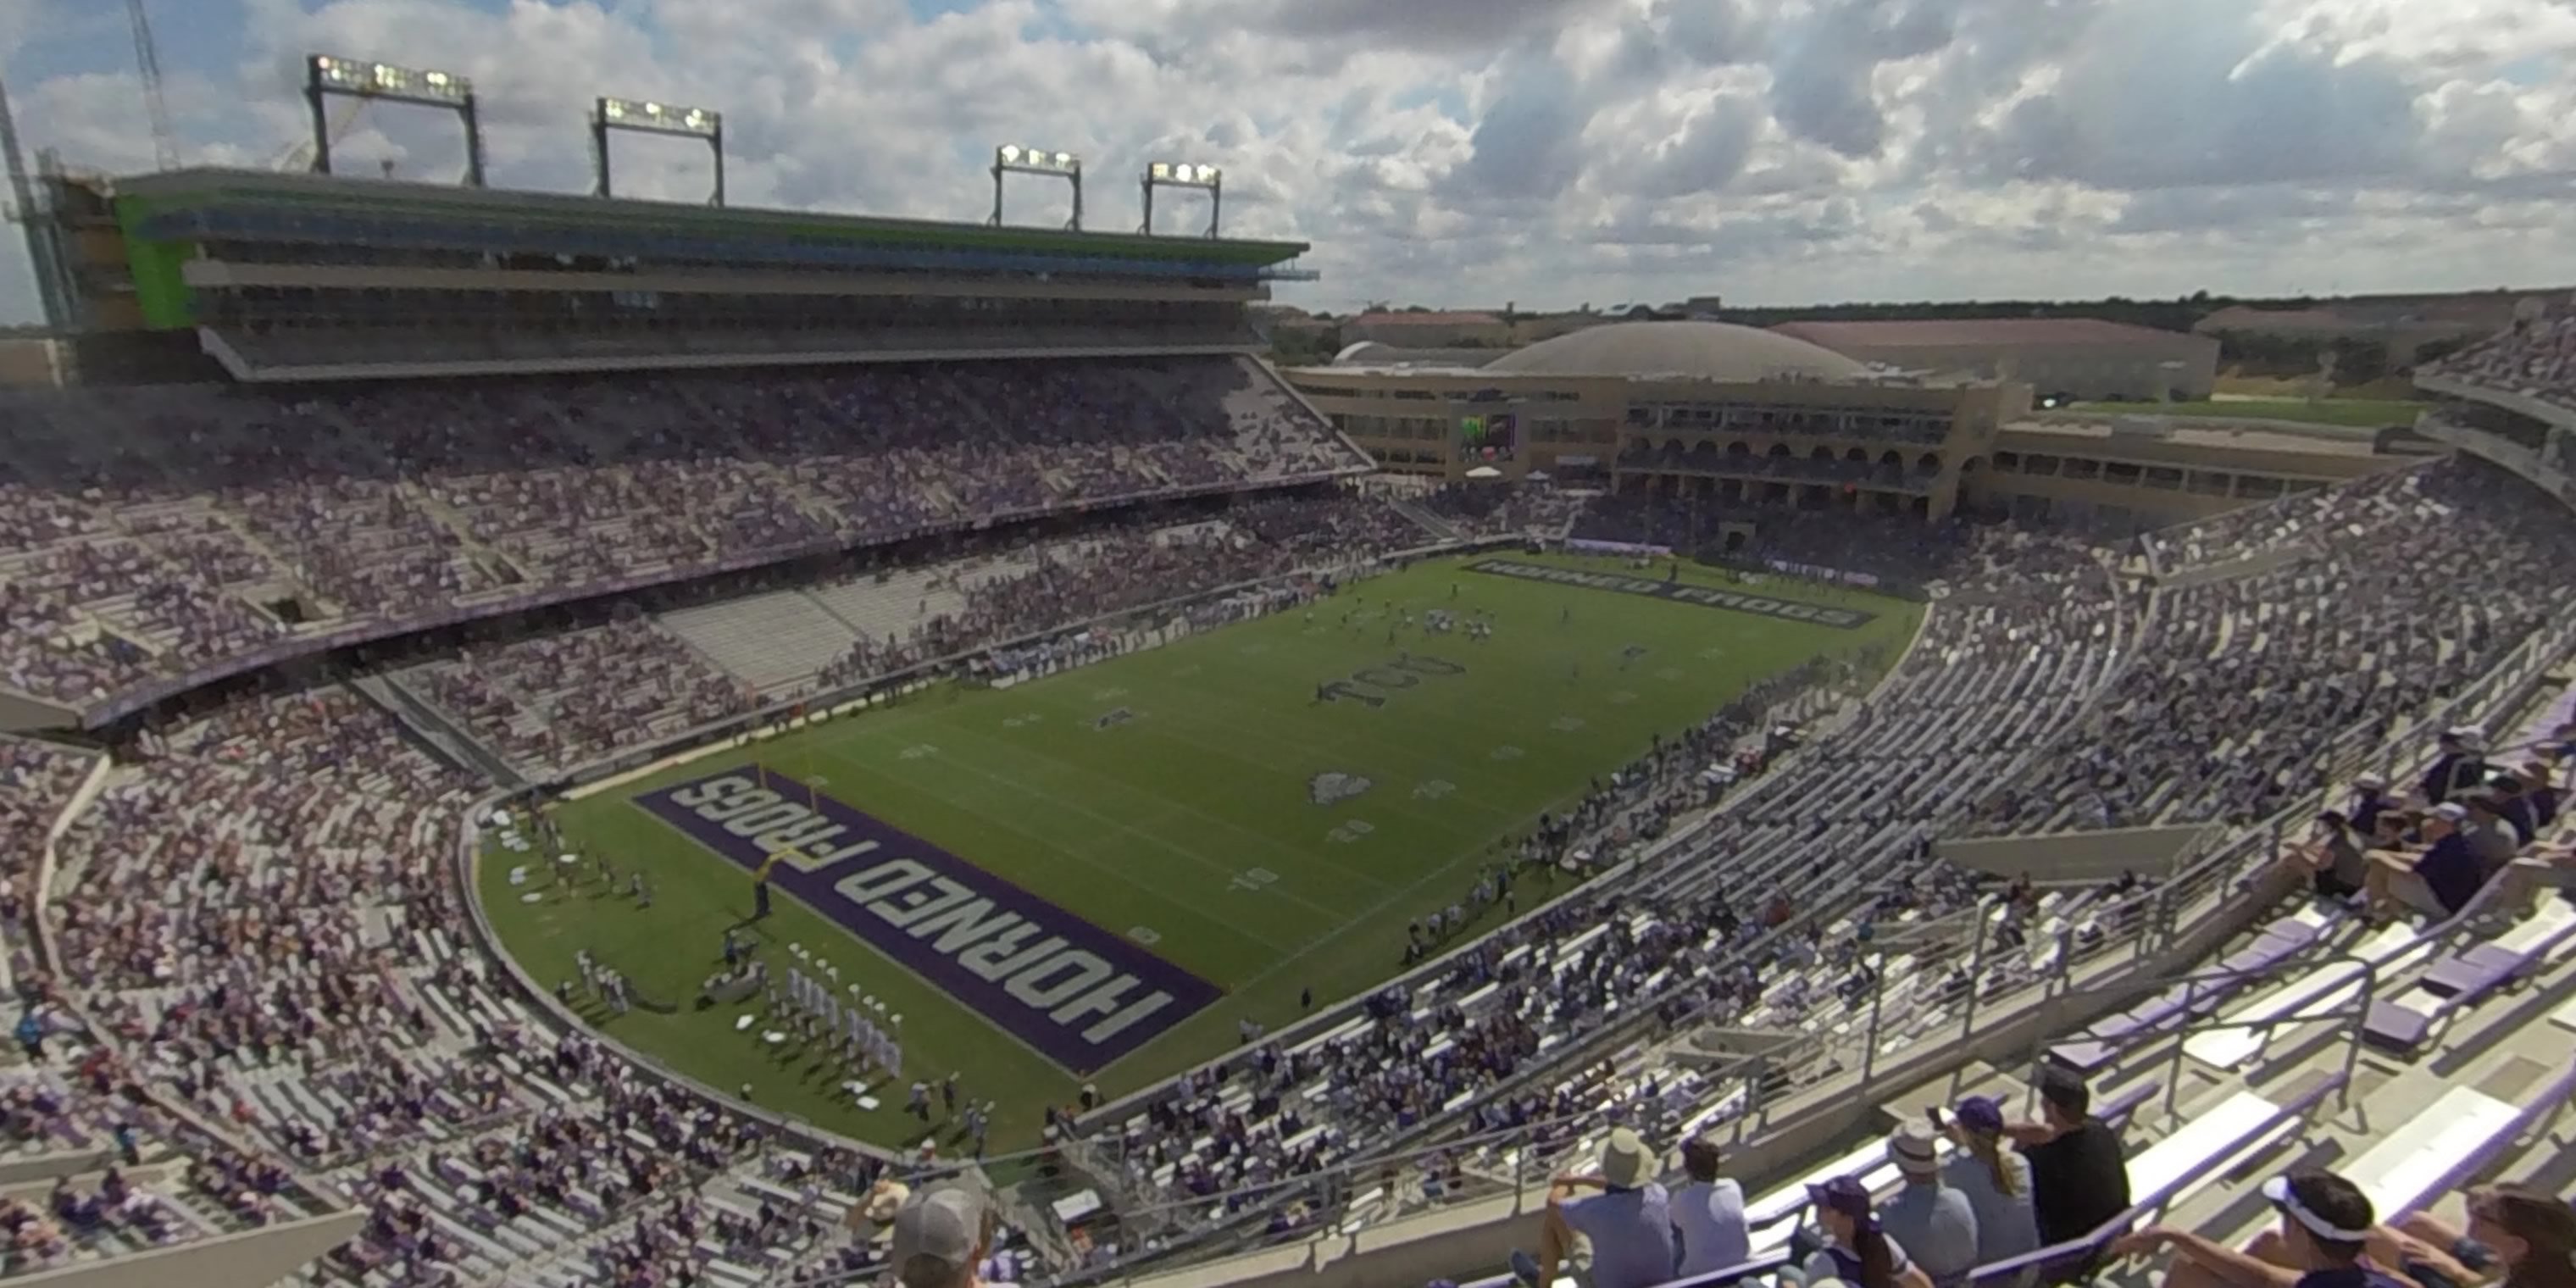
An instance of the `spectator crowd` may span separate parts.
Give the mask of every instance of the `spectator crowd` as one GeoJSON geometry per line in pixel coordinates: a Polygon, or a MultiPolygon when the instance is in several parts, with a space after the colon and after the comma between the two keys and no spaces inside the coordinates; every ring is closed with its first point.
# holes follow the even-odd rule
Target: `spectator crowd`
{"type": "MultiPolygon", "coordinates": [[[[1650,498],[1437,494],[1423,508],[1471,532],[1564,528],[1598,540],[1724,549],[1734,520],[1755,529],[1734,557],[1859,573],[1942,592],[1921,639],[1862,702],[1881,657],[1822,658],[1654,747],[1487,860],[1439,921],[1493,933],[1422,937],[1417,967],[1325,1035],[1267,1036],[1116,1111],[1057,1114],[1053,1133],[1125,1202],[1173,1214],[1130,1246],[1158,1250],[1227,1223],[1285,1237],[1348,1209],[1348,1165],[1405,1136],[1455,1144],[1416,1188],[1470,1193],[1495,1159],[1475,1137],[1513,1130],[1544,1153],[1616,1119],[1598,1181],[1567,1181],[1528,1272],[1544,1284],[1576,1235],[1617,1219],[1662,1232],[1624,1255],[1661,1273],[1735,1248],[1715,1149],[1691,1146],[1679,1205],[1646,1175],[1644,1138],[1741,1111],[1743,1086],[1599,1059],[1606,1036],[1799,1024],[1899,983],[1930,1012],[1973,982],[1935,962],[1896,982],[1867,948],[1884,929],[2023,904],[1934,857],[1939,834],[2267,818],[2322,785],[2328,747],[2381,733],[2459,690],[2556,620],[2529,571],[2566,563],[2575,530],[2545,496],[2454,459],[2198,526],[2146,551],[2163,570],[2244,568],[2165,586],[2123,575],[2124,554],[2044,531],[1829,515],[1750,515],[1650,498]]],[[[12,1139],[101,1143],[126,1159],[113,1178],[0,1210],[18,1264],[59,1264],[115,1238],[154,1244],[322,1211],[325,1181],[368,1209],[332,1274],[399,1284],[487,1281],[568,1245],[600,1283],[674,1283],[718,1261],[785,1277],[801,1267],[861,1268],[831,1232],[891,1175],[883,1163],[823,1150],[644,1074],[540,1020],[475,953],[452,870],[457,822],[480,786],[351,689],[269,676],[206,691],[142,720],[98,796],[59,836],[55,887],[37,892],[30,858],[96,762],[51,744],[0,740],[7,927],[30,1067],[0,1081],[12,1139]],[[32,921],[51,936],[60,977],[33,952],[32,921]]],[[[0,669],[26,693],[80,703],[322,626],[490,606],[517,596],[900,541],[929,529],[1194,489],[1309,480],[1349,464],[1339,443],[1228,363],[1172,361],[977,374],[921,368],[745,381],[680,377],[211,400],[144,391],[0,409],[22,451],[0,466],[0,669]]],[[[1239,584],[1327,571],[1426,540],[1403,509],[1341,490],[1288,488],[1209,512],[1146,508],[1026,533],[937,539],[935,589],[899,633],[863,639],[814,683],[851,683],[1239,584]]],[[[2116,1197],[2081,1084],[2055,1084],[2035,1124],[1974,1098],[1888,1142],[1899,1194],[1822,1188],[1808,1278],[1951,1288],[1966,1267],[2050,1241],[2116,1197]]],[[[476,629],[421,674],[433,700],[512,761],[562,766],[752,708],[758,696],[636,605],[577,622],[476,629]]],[[[2576,867],[2539,838],[2558,767],[2494,782],[2484,730],[2460,728],[2416,801],[2343,821],[2363,866],[2325,861],[2383,916],[2460,912],[2457,862],[2527,895],[2576,867]]],[[[2361,1227],[2329,1185],[2285,1181],[2283,1257],[2321,1257],[2361,1227]]],[[[2135,1248],[2208,1259],[2149,1230],[2135,1248]]]]}

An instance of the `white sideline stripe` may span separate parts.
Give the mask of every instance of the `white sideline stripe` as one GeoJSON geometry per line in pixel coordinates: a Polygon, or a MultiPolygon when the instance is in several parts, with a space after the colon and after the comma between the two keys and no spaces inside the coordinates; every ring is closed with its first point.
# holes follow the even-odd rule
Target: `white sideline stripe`
{"type": "MultiPolygon", "coordinates": [[[[2359,968],[2349,962],[2326,962],[2299,978],[2224,1014],[2226,1022],[2239,1023],[2269,1020],[2303,1011],[2321,1011],[2342,1005],[2359,995],[2359,968]]],[[[2250,1027],[2205,1030],[2184,1040],[2184,1050],[2194,1059],[2221,1070],[2231,1070],[2260,1053],[2269,1038],[2264,1031],[2250,1027]]],[[[2415,941],[2416,931],[2402,921],[2385,928],[2358,948],[2354,955],[2376,966],[2415,941]]]]}
{"type": "Polygon", "coordinates": [[[2518,1109],[2474,1089],[2454,1087],[2424,1111],[2417,1113],[2340,1171],[2369,1195],[2375,1211],[2384,1222],[2413,1209],[2425,1196],[2427,1189],[2454,1165],[2490,1141],[2517,1117],[2518,1109]]]}

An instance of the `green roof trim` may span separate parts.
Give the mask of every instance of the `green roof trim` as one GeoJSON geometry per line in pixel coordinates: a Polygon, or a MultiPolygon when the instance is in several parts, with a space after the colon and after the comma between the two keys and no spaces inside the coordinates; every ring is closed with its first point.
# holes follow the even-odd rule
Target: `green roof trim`
{"type": "Polygon", "coordinates": [[[299,209],[353,216],[380,214],[424,218],[505,219],[524,226],[621,227],[713,237],[764,236],[958,250],[1014,251],[1066,255],[1270,266],[1291,260],[1311,249],[1310,243],[1056,230],[779,210],[703,207],[675,203],[454,187],[357,178],[201,169],[169,172],[118,180],[120,214],[129,200],[145,203],[154,215],[228,206],[299,209]]]}

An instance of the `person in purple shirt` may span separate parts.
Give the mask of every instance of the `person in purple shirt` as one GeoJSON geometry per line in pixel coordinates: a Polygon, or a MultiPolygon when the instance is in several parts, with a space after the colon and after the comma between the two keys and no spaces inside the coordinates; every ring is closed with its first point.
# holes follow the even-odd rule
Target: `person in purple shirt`
{"type": "Polygon", "coordinates": [[[1676,1258],[1668,1194],[1654,1179],[1657,1159],[1633,1130],[1623,1127],[1612,1131],[1604,1146],[1598,1176],[1559,1175],[1551,1187],[1537,1255],[1515,1250],[1509,1261],[1515,1281],[1530,1288],[1552,1285],[1578,1234],[1590,1242],[1592,1250],[1591,1288],[1648,1288],[1672,1279],[1676,1258]],[[1577,1198],[1585,1189],[1598,1192],[1577,1198]]]}
{"type": "Polygon", "coordinates": [[[2193,1233],[2158,1225],[2121,1238],[2110,1247],[2115,1258],[2169,1249],[2171,1256],[2164,1288],[2406,1288],[2406,1282],[2371,1263],[2363,1253],[2376,1219],[2370,1199],[2352,1182],[2331,1172],[2313,1171],[2275,1177],[2263,1183],[2261,1192],[2281,1216],[2279,1229],[2265,1232],[2244,1250],[2233,1249],[2193,1233]]]}
{"type": "Polygon", "coordinates": [[[2517,775],[2522,784],[2522,794],[2537,828],[2547,828],[2557,820],[2561,794],[2551,778],[2548,766],[2541,759],[2523,761],[2517,775]]]}
{"type": "Polygon", "coordinates": [[[2403,906],[2443,919],[2456,915],[2474,898],[2487,879],[2487,871],[2464,828],[2469,810],[2455,801],[2436,806],[2424,823],[2423,835],[2428,845],[2420,854],[2386,850],[2372,851],[2365,884],[2373,914],[2385,918],[2403,906]]]}

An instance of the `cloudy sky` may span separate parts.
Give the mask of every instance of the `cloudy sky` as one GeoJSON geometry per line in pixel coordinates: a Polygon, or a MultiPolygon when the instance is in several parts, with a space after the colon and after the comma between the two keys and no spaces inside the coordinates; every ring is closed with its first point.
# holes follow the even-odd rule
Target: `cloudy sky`
{"type": "MultiPolygon", "coordinates": [[[[1741,302],[2429,289],[2576,283],[2576,0],[580,0],[148,0],[186,160],[274,166],[306,129],[297,69],[309,50],[461,71],[480,89],[494,184],[575,191],[588,187],[585,104],[599,92],[704,105],[727,113],[733,202],[979,220],[990,198],[981,165],[1001,140],[1079,151],[1096,169],[1086,203],[1093,227],[1133,227],[1137,163],[1161,157],[1227,166],[1228,231],[1310,239],[1322,283],[1283,289],[1283,301],[1339,310],[1366,300],[1552,307],[1719,294],[1741,302]]],[[[129,172],[154,160],[121,5],[111,0],[0,0],[0,50],[23,137],[80,165],[129,172]]],[[[454,126],[435,113],[373,105],[351,122],[339,154],[348,166],[444,182],[462,171],[454,126]]],[[[701,197],[708,175],[694,144],[648,139],[618,145],[620,185],[644,196],[701,197]]],[[[0,258],[0,321],[33,315],[21,268],[0,258]]],[[[1062,193],[1033,182],[1013,194],[1016,215],[1060,220],[1062,193]]],[[[1194,199],[1172,196],[1165,219],[1202,219],[1194,199]]]]}

